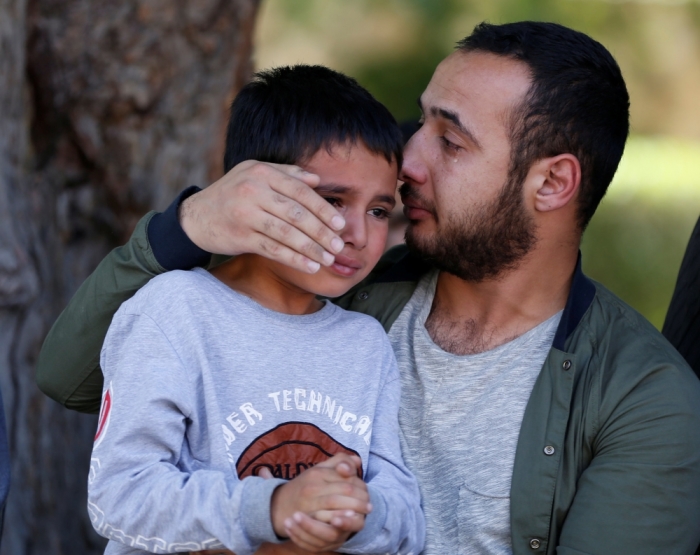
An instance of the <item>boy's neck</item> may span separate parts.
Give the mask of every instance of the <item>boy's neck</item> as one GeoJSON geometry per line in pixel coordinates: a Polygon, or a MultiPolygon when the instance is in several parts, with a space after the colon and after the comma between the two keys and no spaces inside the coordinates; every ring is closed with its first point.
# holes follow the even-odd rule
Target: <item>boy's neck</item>
{"type": "Polygon", "coordinates": [[[234,290],[252,299],[264,307],[284,314],[297,315],[311,314],[321,309],[324,304],[316,298],[315,294],[301,289],[288,281],[281,275],[285,272],[280,270],[280,265],[258,255],[250,254],[245,254],[234,257],[211,270],[212,275],[234,290]]]}

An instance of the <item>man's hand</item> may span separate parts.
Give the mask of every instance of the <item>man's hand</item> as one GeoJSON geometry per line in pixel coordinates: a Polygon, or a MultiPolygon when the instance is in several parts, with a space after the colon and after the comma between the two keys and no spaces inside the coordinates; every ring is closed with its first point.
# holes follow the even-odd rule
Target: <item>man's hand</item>
{"type": "Polygon", "coordinates": [[[364,524],[364,516],[372,510],[366,485],[356,474],[361,463],[358,457],[340,454],[305,471],[294,479],[275,490],[271,504],[271,517],[274,530],[281,537],[288,537],[301,547],[315,552],[333,550],[343,544],[352,532],[361,530],[364,524]]]}
{"type": "Polygon", "coordinates": [[[246,161],[236,166],[220,179],[205,189],[185,199],[180,206],[180,223],[187,236],[199,247],[214,254],[235,255],[245,253],[258,254],[280,262],[304,272],[311,273],[317,272],[321,264],[328,266],[333,263],[335,254],[342,250],[344,243],[336,232],[344,227],[345,220],[328,202],[314,192],[312,187],[318,184],[320,178],[295,166],[246,161]]]}

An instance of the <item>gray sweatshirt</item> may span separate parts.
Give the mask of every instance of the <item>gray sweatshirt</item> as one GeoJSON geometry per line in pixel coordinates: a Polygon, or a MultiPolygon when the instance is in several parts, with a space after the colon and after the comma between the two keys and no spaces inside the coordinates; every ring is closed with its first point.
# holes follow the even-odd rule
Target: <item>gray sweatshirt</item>
{"type": "Polygon", "coordinates": [[[370,317],[342,310],[328,302],[317,313],[295,317],[272,311],[233,291],[202,269],[187,272],[175,271],[156,277],[121,307],[113,319],[100,357],[106,384],[90,467],[88,509],[95,529],[110,540],[106,554],[168,553],[225,547],[240,555],[252,554],[262,542],[278,542],[270,521],[270,499],[274,488],[309,467],[339,452],[359,454],[374,510],[367,517],[364,529],[346,542],[340,552],[418,554],[423,546],[425,526],[416,482],[401,458],[398,422],[400,381],[392,348],[381,326],[370,317]],[[275,478],[268,481],[256,476],[262,467],[270,468],[275,478]]]}

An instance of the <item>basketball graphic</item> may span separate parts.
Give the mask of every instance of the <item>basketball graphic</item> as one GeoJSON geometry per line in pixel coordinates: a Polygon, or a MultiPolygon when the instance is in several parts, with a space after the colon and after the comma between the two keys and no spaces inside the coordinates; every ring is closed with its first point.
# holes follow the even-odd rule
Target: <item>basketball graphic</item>
{"type": "MultiPolygon", "coordinates": [[[[288,480],[292,479],[303,471],[340,453],[359,456],[357,452],[342,445],[325,432],[313,424],[301,422],[287,422],[276,427],[253,440],[240,456],[236,464],[236,468],[239,480],[249,476],[257,476],[262,467],[266,467],[271,471],[274,477],[288,480]]],[[[362,478],[362,469],[358,469],[358,475],[362,478]]]]}

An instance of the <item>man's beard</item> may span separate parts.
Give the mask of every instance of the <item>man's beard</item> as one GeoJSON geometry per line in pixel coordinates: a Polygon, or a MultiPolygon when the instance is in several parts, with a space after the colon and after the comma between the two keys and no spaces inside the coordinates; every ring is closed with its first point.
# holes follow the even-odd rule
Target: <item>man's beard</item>
{"type": "Polygon", "coordinates": [[[433,266],[467,281],[476,283],[495,278],[516,267],[518,263],[536,244],[536,224],[524,208],[521,180],[516,177],[517,172],[512,172],[495,201],[472,209],[467,213],[447,218],[439,225],[434,206],[424,200],[416,189],[407,184],[401,186],[401,196],[417,199],[434,217],[439,227],[434,236],[422,237],[409,225],[406,232],[406,244],[412,252],[433,266]]]}

